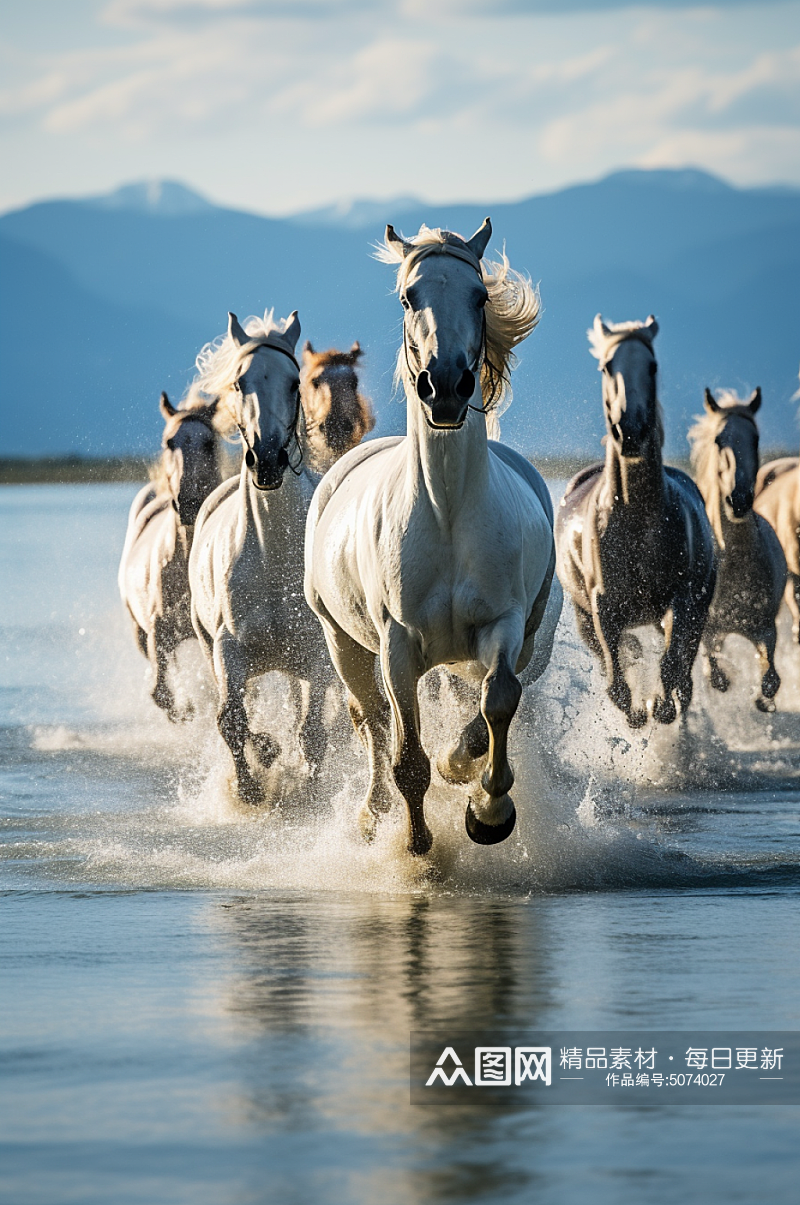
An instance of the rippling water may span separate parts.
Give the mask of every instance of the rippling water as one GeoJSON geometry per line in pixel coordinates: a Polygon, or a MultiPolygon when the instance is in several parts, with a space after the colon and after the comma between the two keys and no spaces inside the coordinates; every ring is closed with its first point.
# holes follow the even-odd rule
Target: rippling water
{"type": "MultiPolygon", "coordinates": [[[[701,678],[689,729],[628,731],[610,707],[567,615],[548,675],[527,694],[513,742],[519,824],[511,840],[493,850],[472,846],[463,830],[464,797],[435,781],[428,818],[436,840],[431,858],[409,858],[399,808],[369,848],[359,842],[354,821],[365,766],[330,692],[333,747],[318,783],[306,780],[294,737],[294,716],[279,683],[267,680],[256,709],[281,728],[287,760],[276,810],[253,818],[231,799],[228,761],[214,730],[212,700],[196,648],[181,652],[181,682],[198,703],[197,721],[175,730],[155,709],[116,594],[115,573],[132,488],[124,486],[0,489],[2,684],[3,1025],[2,1184],[4,1200],[26,1203],[462,1202],[631,1203],[796,1201],[798,1166],[798,1108],[733,1107],[414,1109],[408,1103],[408,1032],[425,1026],[580,1028],[800,1028],[798,885],[800,881],[800,659],[783,636],[777,664],[785,679],[774,718],[754,711],[755,663],[747,645],[730,643],[735,688],[710,700],[701,678]]],[[[446,682],[425,703],[425,734],[434,749],[458,726],[458,708],[446,682]]],[[[650,662],[637,670],[646,690],[650,662]]]]}

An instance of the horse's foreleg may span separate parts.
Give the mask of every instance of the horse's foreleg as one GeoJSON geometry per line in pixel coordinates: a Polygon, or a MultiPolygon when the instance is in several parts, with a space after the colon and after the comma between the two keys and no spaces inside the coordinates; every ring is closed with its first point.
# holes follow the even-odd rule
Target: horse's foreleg
{"type": "Polygon", "coordinates": [[[595,629],[595,622],[593,616],[576,603],[574,605],[577,629],[580,637],[587,646],[593,655],[597,657],[605,671],[606,668],[606,659],[604,649],[597,637],[595,629]]]}
{"type": "MultiPolygon", "coordinates": [[[[480,781],[484,796],[471,799],[466,811],[466,829],[471,839],[480,844],[495,844],[507,839],[516,824],[516,810],[509,794],[514,781],[514,775],[508,759],[508,736],[510,724],[517,710],[523,689],[514,671],[524,640],[524,627],[512,617],[480,633],[478,639],[478,658],[487,668],[481,691],[481,712],[487,736],[487,761],[480,781]]],[[[476,748],[481,740],[482,732],[476,723],[473,734],[476,748]]]]}
{"type": "Polygon", "coordinates": [[[626,679],[620,657],[620,643],[623,632],[623,628],[613,606],[599,590],[595,590],[592,596],[594,633],[601,650],[606,673],[609,683],[607,691],[612,703],[624,712],[630,726],[634,728],[642,727],[647,719],[647,712],[643,709],[633,711],[632,693],[626,679]]]}
{"type": "MultiPolygon", "coordinates": [[[[214,669],[219,691],[220,706],[217,716],[218,728],[233,757],[239,795],[246,802],[254,805],[263,802],[263,794],[246,760],[246,744],[251,737],[245,705],[245,696],[247,681],[247,665],[244,651],[232,635],[223,629],[214,642],[214,669]]],[[[267,734],[260,734],[258,754],[265,769],[277,756],[278,748],[267,734]]]]}
{"type": "Polygon", "coordinates": [[[712,688],[722,693],[726,692],[730,685],[730,680],[727,674],[723,671],[718,662],[718,658],[724,641],[724,634],[718,633],[710,635],[707,630],[703,637],[702,645],[705,657],[707,674],[712,688]]]}
{"type": "MultiPolygon", "coordinates": [[[[315,678],[311,677],[306,680],[308,688],[308,705],[298,733],[300,745],[305,759],[313,775],[321,763],[325,754],[327,736],[323,720],[325,694],[323,683],[315,678]]],[[[302,689],[299,681],[295,679],[298,690],[302,696],[302,689]]]]}
{"type": "Polygon", "coordinates": [[[756,706],[761,712],[770,713],[775,711],[774,697],[780,686],[781,680],[776,670],[774,661],[777,638],[777,633],[774,625],[761,641],[756,642],[756,648],[759,659],[762,676],[760,695],[756,699],[756,706]]]}
{"type": "Polygon", "coordinates": [[[792,633],[794,642],[800,644],[800,579],[789,572],[785,592],[785,599],[792,618],[792,633]]]}
{"type": "Polygon", "coordinates": [[[673,691],[677,698],[682,717],[688,712],[693,693],[692,670],[699,647],[708,612],[705,600],[696,600],[688,595],[675,600],[673,607],[674,615],[671,640],[661,659],[660,671],[663,694],[654,701],[653,716],[660,723],[673,723],[677,714],[673,691]]]}
{"type": "Polygon", "coordinates": [[[169,679],[170,660],[174,645],[169,639],[162,622],[157,619],[148,633],[146,650],[153,674],[153,684],[151,696],[156,705],[166,713],[171,722],[176,723],[188,718],[191,713],[186,714],[178,710],[169,679]]]}
{"type": "Polygon", "coordinates": [[[390,709],[376,681],[376,655],[355,641],[327,616],[321,622],[333,666],[347,690],[349,713],[355,730],[367,752],[370,776],[368,788],[360,814],[360,829],[366,841],[374,838],[377,816],[391,809],[391,793],[387,783],[389,755],[390,709]]]}
{"type": "Polygon", "coordinates": [[[419,735],[420,721],[417,689],[422,667],[415,642],[401,625],[391,621],[381,643],[381,665],[385,687],[392,710],[393,728],[392,768],[395,782],[408,807],[410,830],[409,851],[416,855],[426,854],[431,847],[432,837],[424,819],[424,799],[431,780],[430,762],[422,746],[419,735]]]}

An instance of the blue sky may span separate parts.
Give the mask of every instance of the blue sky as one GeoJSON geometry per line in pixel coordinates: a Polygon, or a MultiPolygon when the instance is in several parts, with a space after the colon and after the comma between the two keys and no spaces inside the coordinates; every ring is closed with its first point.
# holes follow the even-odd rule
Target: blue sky
{"type": "Polygon", "coordinates": [[[1,210],[43,197],[103,192],[131,179],[178,178],[222,203],[266,213],[288,212],[357,196],[382,197],[411,193],[430,200],[507,200],[593,178],[624,166],[699,166],[741,184],[800,183],[800,3],[615,3],[609,0],[27,0],[3,0],[0,91],[1,210]]]}

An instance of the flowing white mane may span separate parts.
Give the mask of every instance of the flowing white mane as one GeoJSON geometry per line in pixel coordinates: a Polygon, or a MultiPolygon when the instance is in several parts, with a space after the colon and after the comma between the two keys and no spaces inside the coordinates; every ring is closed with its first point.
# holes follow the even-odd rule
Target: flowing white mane
{"type": "Polygon", "coordinates": [[[611,322],[599,324],[596,320],[594,326],[586,330],[590,346],[590,352],[599,362],[598,367],[602,370],[612,357],[620,343],[630,338],[638,339],[652,350],[653,339],[658,330],[656,326],[638,320],[616,323],[611,322]]]}
{"type": "MultiPolygon", "coordinates": [[[[485,308],[486,324],[486,342],[480,382],[489,437],[497,438],[499,434],[498,418],[510,405],[512,398],[510,375],[517,362],[513,349],[532,333],[540,317],[540,299],[538,289],[527,276],[512,269],[504,251],[500,262],[480,260],[481,277],[488,293],[488,301],[485,308]]],[[[413,256],[405,257],[400,246],[386,240],[376,245],[376,258],[382,262],[399,265],[397,275],[395,291],[402,292],[409,272],[415,261],[413,256]]],[[[456,247],[466,247],[464,240],[452,232],[423,225],[416,236],[404,241],[414,247],[452,243],[456,247]]],[[[401,347],[395,377],[397,384],[404,383],[408,371],[401,347]]]]}
{"type": "MultiPolygon", "coordinates": [[[[226,400],[240,373],[243,358],[252,352],[254,343],[264,345],[274,341],[279,343],[291,319],[274,320],[274,308],[264,312],[264,317],[250,316],[243,322],[243,328],[253,341],[243,349],[235,343],[227,332],[218,336],[202,348],[196,359],[197,372],[180,406],[185,409],[208,403],[215,398],[220,398],[219,417],[227,419],[229,430],[235,430],[236,422],[235,417],[226,400]]],[[[286,347],[293,355],[293,350],[287,343],[286,347]]]]}
{"type": "Polygon", "coordinates": [[[750,408],[748,399],[741,399],[735,390],[722,389],[715,392],[714,398],[720,410],[695,416],[695,422],[687,434],[691,449],[690,458],[696,482],[706,504],[706,509],[719,546],[725,548],[721,524],[720,492],[718,474],[719,449],[716,441],[720,433],[734,414],[746,419],[756,426],[755,418],[750,408]]]}

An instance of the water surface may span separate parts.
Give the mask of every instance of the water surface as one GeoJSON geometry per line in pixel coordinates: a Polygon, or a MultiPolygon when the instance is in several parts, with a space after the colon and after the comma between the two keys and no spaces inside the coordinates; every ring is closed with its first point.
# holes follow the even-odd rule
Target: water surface
{"type": "MultiPolygon", "coordinates": [[[[256,710],[279,725],[287,750],[284,799],[272,815],[252,817],[234,806],[202,664],[191,646],[181,656],[182,687],[198,701],[198,720],[176,730],[156,710],[116,593],[115,574],[132,486],[50,486],[0,489],[2,826],[2,1196],[20,1205],[74,1203],[404,1203],[529,1202],[605,1205],[795,1202],[800,1164],[800,1109],[772,1107],[413,1109],[408,1102],[408,1041],[414,1028],[800,1028],[798,869],[800,831],[800,658],[783,638],[778,663],[785,680],[777,717],[760,716],[752,706],[756,669],[745,644],[729,650],[737,681],[728,697],[710,699],[698,674],[698,702],[688,731],[628,732],[609,706],[567,615],[548,676],[527,698],[514,739],[519,825],[511,840],[494,850],[472,846],[463,831],[463,797],[435,782],[429,812],[436,845],[423,865],[407,856],[399,809],[369,848],[360,843],[354,818],[365,775],[360,753],[330,701],[334,747],[318,784],[309,784],[293,741],[294,717],[279,683],[267,683],[256,710]]],[[[447,685],[426,706],[426,736],[434,748],[459,721],[447,685]]]]}

